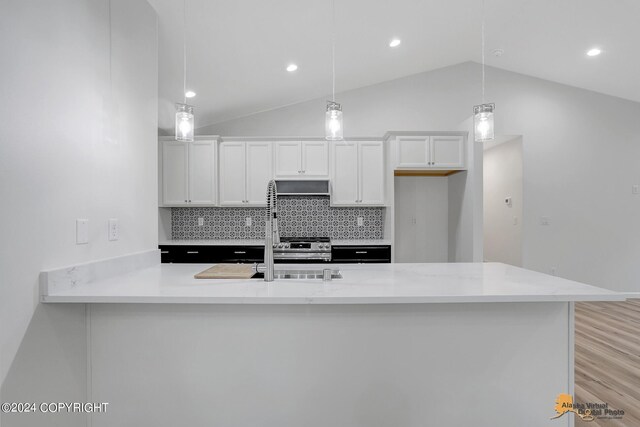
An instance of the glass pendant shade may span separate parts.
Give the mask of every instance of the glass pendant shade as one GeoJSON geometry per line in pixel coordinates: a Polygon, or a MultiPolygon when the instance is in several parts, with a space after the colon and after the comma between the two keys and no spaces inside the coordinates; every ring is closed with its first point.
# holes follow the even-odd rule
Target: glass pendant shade
{"type": "Polygon", "coordinates": [[[475,141],[480,142],[489,141],[494,139],[494,114],[495,104],[491,103],[492,104],[483,104],[474,106],[474,127],[475,141]]]}
{"type": "Polygon", "coordinates": [[[331,141],[336,141],[343,140],[343,117],[341,105],[332,101],[328,101],[327,104],[325,119],[325,139],[331,141]]]}
{"type": "Polygon", "coordinates": [[[194,121],[193,106],[179,103],[176,106],[175,131],[175,140],[183,142],[194,142],[194,128],[195,126],[194,121]]]}

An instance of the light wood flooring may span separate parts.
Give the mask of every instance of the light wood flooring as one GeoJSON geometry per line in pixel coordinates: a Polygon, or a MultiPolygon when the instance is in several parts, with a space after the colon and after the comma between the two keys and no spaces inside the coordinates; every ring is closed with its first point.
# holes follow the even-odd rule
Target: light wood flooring
{"type": "Polygon", "coordinates": [[[591,422],[585,422],[576,417],[575,425],[597,427],[640,426],[640,298],[621,302],[576,303],[575,330],[575,392],[574,401],[579,402],[607,402],[610,408],[625,410],[625,414],[622,420],[595,420],[591,422]]]}

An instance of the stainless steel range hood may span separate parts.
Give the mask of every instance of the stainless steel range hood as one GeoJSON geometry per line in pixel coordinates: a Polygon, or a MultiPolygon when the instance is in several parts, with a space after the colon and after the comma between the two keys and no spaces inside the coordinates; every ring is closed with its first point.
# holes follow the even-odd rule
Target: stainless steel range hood
{"type": "Polygon", "coordinates": [[[277,190],[278,196],[330,196],[330,191],[329,180],[276,180],[277,190]]]}

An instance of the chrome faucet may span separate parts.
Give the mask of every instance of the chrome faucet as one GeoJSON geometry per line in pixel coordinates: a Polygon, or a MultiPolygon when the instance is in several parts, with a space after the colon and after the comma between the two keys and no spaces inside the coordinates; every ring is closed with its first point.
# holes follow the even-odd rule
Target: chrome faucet
{"type": "Polygon", "coordinates": [[[266,212],[265,235],[265,241],[264,264],[256,266],[256,271],[264,272],[264,281],[270,282],[274,280],[274,269],[273,246],[281,242],[280,241],[277,219],[277,188],[275,180],[270,180],[267,187],[266,199],[267,205],[266,212]]]}

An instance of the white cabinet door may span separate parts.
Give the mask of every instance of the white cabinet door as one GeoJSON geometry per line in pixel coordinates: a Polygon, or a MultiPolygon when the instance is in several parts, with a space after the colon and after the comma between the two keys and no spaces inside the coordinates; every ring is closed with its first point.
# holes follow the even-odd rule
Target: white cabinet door
{"type": "Polygon", "coordinates": [[[332,187],[331,204],[335,206],[342,205],[358,205],[358,145],[354,142],[339,142],[332,147],[333,175],[331,182],[332,187]]]}
{"type": "Polygon", "coordinates": [[[454,168],[459,168],[464,167],[464,139],[460,136],[431,136],[431,167],[454,168]]]}
{"type": "Polygon", "coordinates": [[[294,141],[280,141],[274,143],[275,153],[275,177],[297,177],[301,176],[302,167],[301,162],[301,143],[294,141]]]}
{"type": "Polygon", "coordinates": [[[363,141],[358,143],[358,148],[359,190],[359,204],[366,205],[383,205],[385,201],[384,158],[383,142],[377,141],[367,142],[363,141]]]}
{"type": "Polygon", "coordinates": [[[215,205],[216,187],[216,141],[198,141],[187,144],[189,148],[189,204],[210,205],[215,205]]]}
{"type": "Polygon", "coordinates": [[[220,205],[233,205],[237,206],[246,205],[246,173],[245,146],[245,142],[229,142],[225,141],[220,144],[220,205]]]}
{"type": "Polygon", "coordinates": [[[313,178],[320,177],[328,177],[329,173],[328,144],[326,141],[316,141],[312,142],[301,142],[302,167],[301,168],[303,177],[309,177],[313,178]]]}
{"type": "Polygon", "coordinates": [[[163,202],[164,205],[183,205],[188,204],[188,180],[187,176],[188,166],[188,144],[175,141],[162,141],[162,168],[163,202]]]}
{"type": "Polygon", "coordinates": [[[272,144],[269,142],[246,142],[246,200],[248,204],[256,206],[266,206],[266,191],[268,182],[273,178],[272,151],[272,144]]]}
{"type": "Polygon", "coordinates": [[[430,137],[426,136],[398,136],[396,142],[396,167],[401,168],[425,168],[430,166],[430,137]]]}

